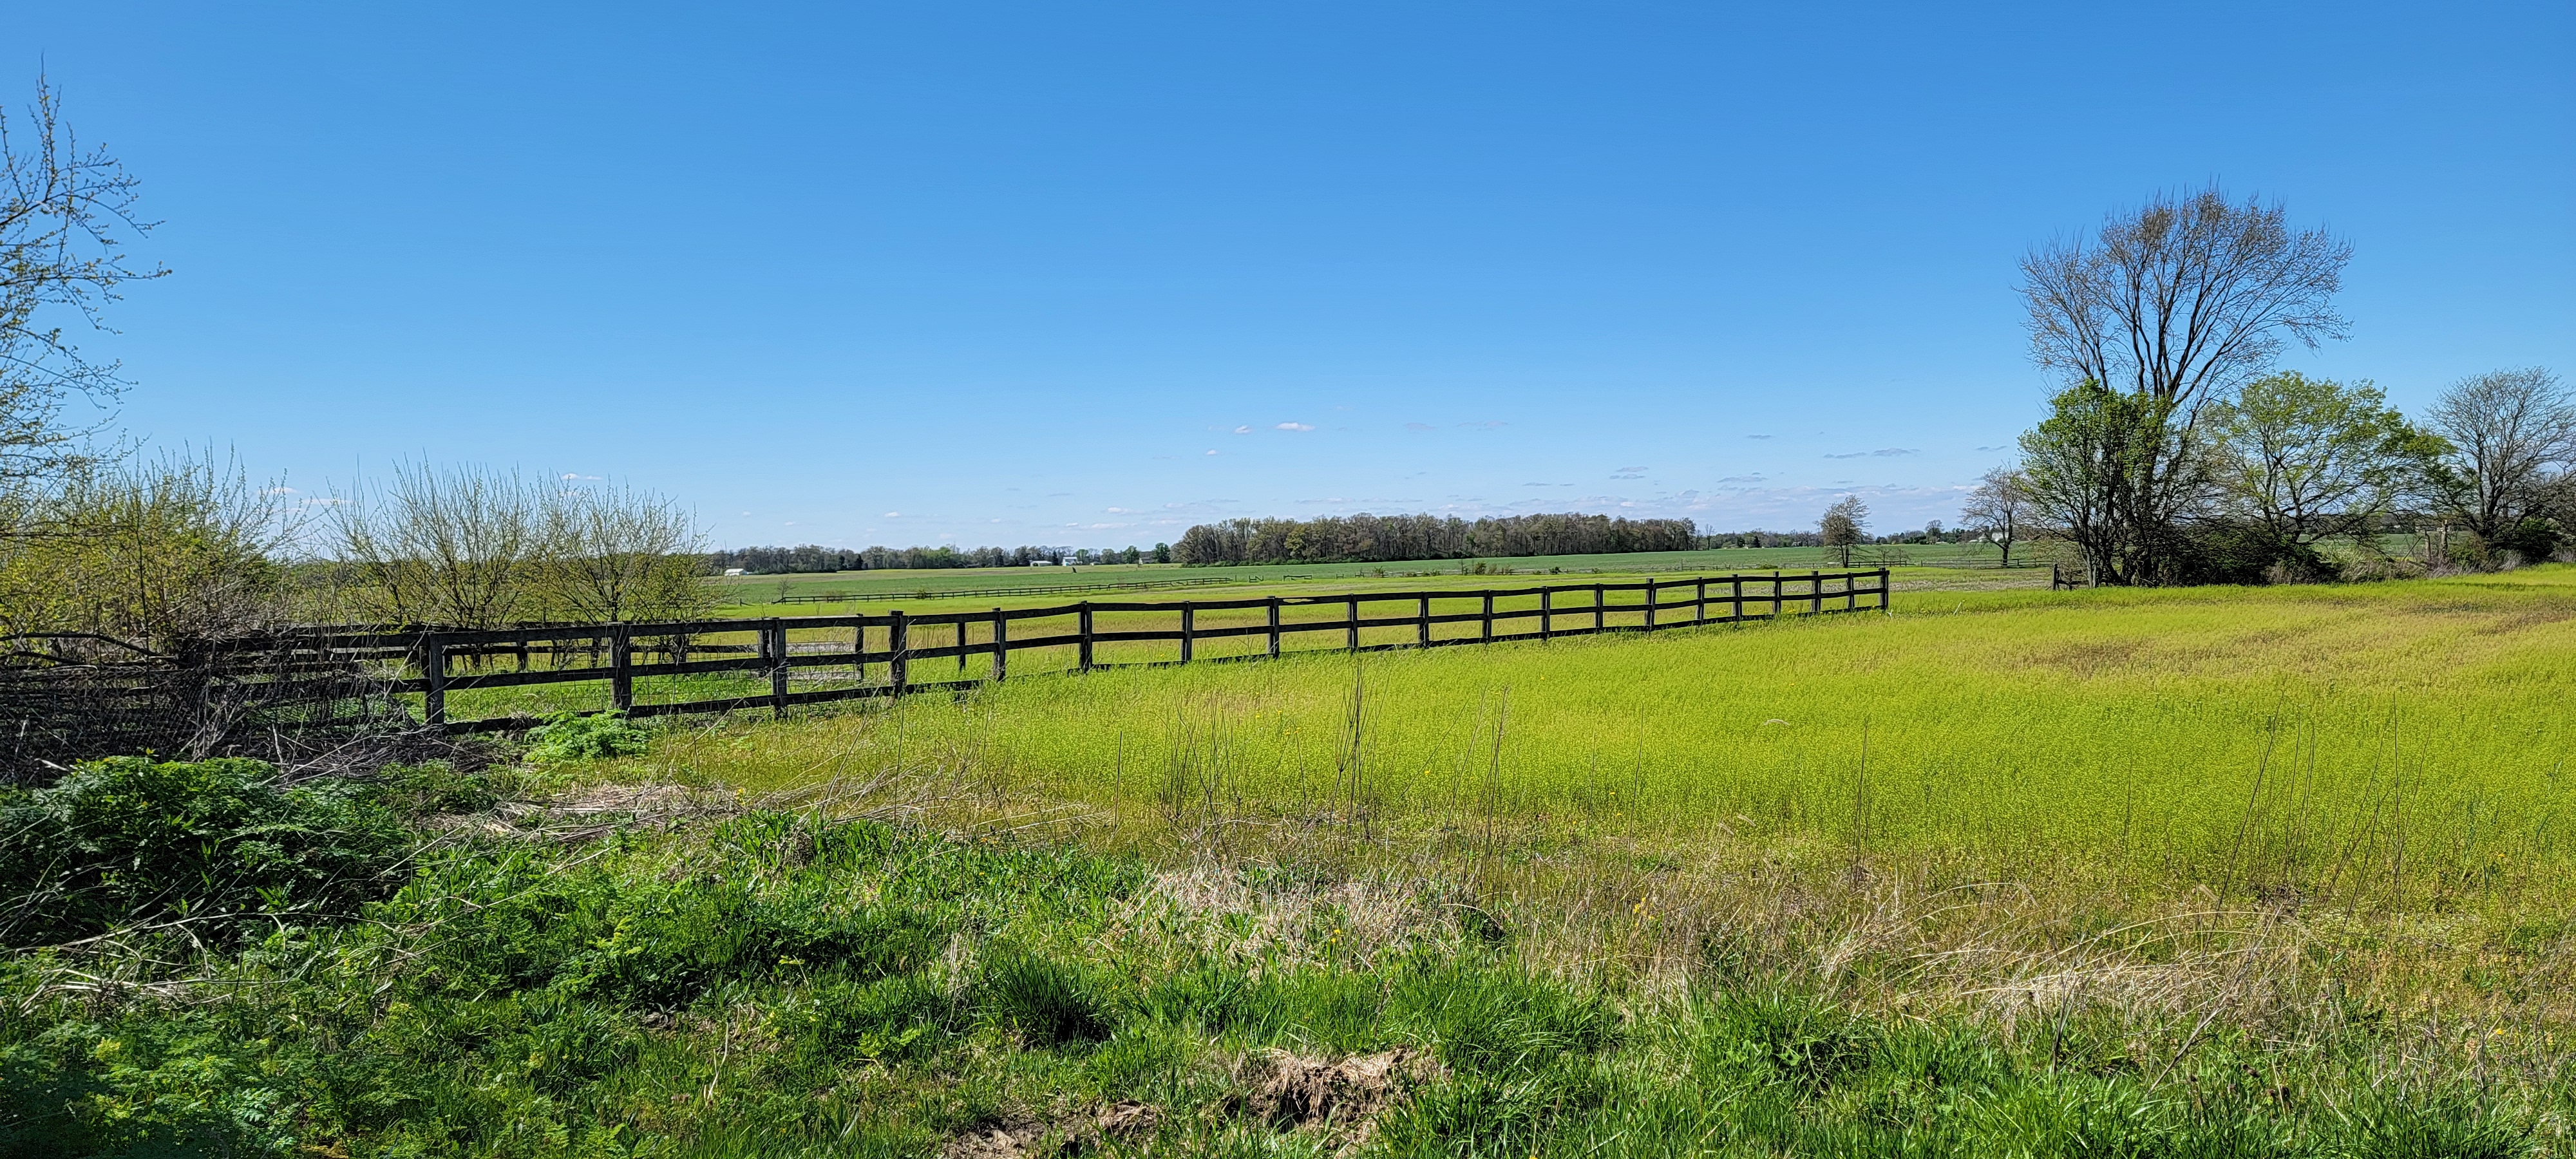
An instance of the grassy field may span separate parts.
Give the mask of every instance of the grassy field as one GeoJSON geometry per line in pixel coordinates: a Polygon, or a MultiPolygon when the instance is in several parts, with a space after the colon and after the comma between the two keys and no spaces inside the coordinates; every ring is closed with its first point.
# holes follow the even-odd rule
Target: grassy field
{"type": "MultiPolygon", "coordinates": [[[[1827,840],[1861,849],[1935,848],[2012,864],[2034,856],[2226,890],[2264,883],[2346,898],[2417,902],[2548,887],[2566,866],[2572,740],[2564,704],[2576,699],[2576,573],[2549,568],[2490,577],[2343,587],[1917,594],[1891,616],[1278,663],[1103,673],[999,685],[964,700],[919,699],[894,712],[871,712],[774,725],[784,754],[809,753],[837,771],[903,761],[907,750],[976,753],[974,774],[1115,819],[1168,813],[1182,785],[1198,804],[1221,800],[1229,814],[1272,820],[1364,814],[1378,824],[1464,824],[1486,816],[1542,818],[1679,834],[1728,828],[1827,840]]],[[[656,760],[756,789],[792,784],[813,761],[794,755],[782,764],[733,757],[740,737],[725,731],[673,738],[656,760]]]]}
{"type": "MultiPolygon", "coordinates": [[[[159,926],[0,957],[0,1156],[171,1153],[532,1156],[926,1155],[2059,1156],[2543,1157],[2576,1149],[2576,849],[2569,845],[2576,568],[2332,587],[2077,592],[1914,589],[1893,613],[1528,643],[1045,676],[794,717],[657,723],[643,753],[558,764],[388,770],[370,790],[430,837],[387,869],[382,899],[335,918],[305,908],[200,936],[159,926]]],[[[365,799],[315,821],[255,824],[258,841],[333,841],[365,799]]],[[[11,805],[23,819],[156,806],[119,787],[84,805],[11,805]]],[[[190,868],[168,883],[114,878],[134,897],[171,898],[212,877],[190,868]]],[[[288,885],[223,879],[242,895],[294,903],[288,885]]],[[[189,858],[227,847],[190,820],[189,858]]]]}
{"type": "MultiPolygon", "coordinates": [[[[904,598],[906,609],[939,610],[976,605],[979,591],[1053,585],[1069,594],[985,599],[981,605],[1029,606],[1077,599],[1184,598],[1175,590],[1135,596],[1079,593],[1077,589],[1099,585],[1210,580],[1211,598],[1298,591],[1304,585],[1329,581],[1338,589],[1351,581],[1397,579],[1419,588],[1425,579],[1448,587],[1493,584],[1492,576],[1600,575],[1606,578],[1674,573],[1833,569],[1839,557],[1821,548],[1772,548],[1360,564],[1261,565],[1201,568],[1149,564],[1001,569],[901,570],[715,578],[708,581],[718,592],[728,615],[824,614],[805,601],[830,594],[904,598]],[[778,604],[782,596],[798,597],[795,604],[778,604]]],[[[1891,552],[1906,565],[1993,565],[1999,553],[1990,545],[1964,544],[1864,549],[1891,552]]],[[[823,605],[833,610],[881,611],[887,604],[875,599],[823,605]]]]}

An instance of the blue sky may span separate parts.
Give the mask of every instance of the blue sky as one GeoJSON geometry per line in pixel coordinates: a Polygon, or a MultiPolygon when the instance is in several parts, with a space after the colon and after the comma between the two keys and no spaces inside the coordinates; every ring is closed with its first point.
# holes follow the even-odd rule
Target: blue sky
{"type": "Polygon", "coordinates": [[[2373,379],[2411,408],[2457,376],[2509,365],[2576,366],[2576,11],[2555,4],[2078,7],[1250,4],[762,6],[7,5],[0,99],[19,109],[42,67],[62,89],[73,124],[126,159],[163,225],[145,251],[176,273],[135,289],[91,348],[122,356],[135,383],[122,417],[154,443],[217,445],[315,495],[413,458],[625,479],[688,499],[718,542],[1152,544],[1209,517],[1350,512],[1584,510],[1693,517],[1710,529],[1807,526],[1838,493],[1864,494],[1883,530],[1954,516],[1957,488],[2003,458],[2051,385],[2026,360],[2012,265],[2024,250],[2156,191],[2208,184],[2276,199],[2355,243],[2342,299],[2354,337],[2287,362],[2312,374],[2373,379]]]}

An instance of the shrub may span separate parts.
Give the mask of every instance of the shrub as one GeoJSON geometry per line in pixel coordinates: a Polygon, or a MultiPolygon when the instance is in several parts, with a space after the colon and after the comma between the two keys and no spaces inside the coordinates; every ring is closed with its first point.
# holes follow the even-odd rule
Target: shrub
{"type": "Polygon", "coordinates": [[[49,788],[0,794],[0,906],[0,943],[16,946],[56,944],[127,925],[186,919],[199,937],[218,936],[247,924],[350,915],[360,903],[388,891],[393,868],[411,842],[393,813],[368,798],[364,787],[330,779],[284,788],[268,764],[236,758],[174,763],[127,756],[83,764],[49,788]]]}
{"type": "Polygon", "coordinates": [[[642,754],[649,747],[649,735],[616,711],[590,714],[568,711],[549,715],[544,723],[528,733],[533,745],[526,757],[533,764],[595,759],[642,754]]]}

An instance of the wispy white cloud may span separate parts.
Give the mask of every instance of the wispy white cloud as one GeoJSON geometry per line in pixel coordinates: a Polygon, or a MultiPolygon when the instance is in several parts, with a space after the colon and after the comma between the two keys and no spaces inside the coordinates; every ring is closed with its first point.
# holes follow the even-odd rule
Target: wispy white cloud
{"type": "Polygon", "coordinates": [[[560,476],[562,481],[603,481],[601,476],[567,472],[560,476]]]}
{"type": "Polygon", "coordinates": [[[1406,422],[1403,428],[1409,431],[1422,432],[1432,431],[1438,429],[1431,424],[1416,422],[1406,422]]]}
{"type": "Polygon", "coordinates": [[[1318,428],[1312,425],[1293,421],[1278,423],[1275,429],[1283,431],[1298,432],[1310,432],[1318,428]]]}
{"type": "Polygon", "coordinates": [[[1882,448],[1875,451],[1828,454],[1823,457],[1830,459],[1852,459],[1864,457],[1898,457],[1920,453],[1918,449],[1896,448],[1882,448]]]}
{"type": "Polygon", "coordinates": [[[890,511],[882,514],[881,518],[897,518],[901,517],[899,512],[890,511]]]}
{"type": "Polygon", "coordinates": [[[1743,437],[1749,440],[1769,440],[1776,436],[1769,434],[1749,434],[1743,437]]]}
{"type": "Polygon", "coordinates": [[[1236,426],[1231,433],[1238,435],[1249,435],[1253,433],[1253,429],[1249,424],[1236,426]]]}

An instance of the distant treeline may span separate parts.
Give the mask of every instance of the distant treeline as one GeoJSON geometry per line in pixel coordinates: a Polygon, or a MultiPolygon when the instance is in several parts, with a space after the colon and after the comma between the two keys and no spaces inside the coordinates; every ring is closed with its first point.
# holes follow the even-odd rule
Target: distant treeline
{"type": "Polygon", "coordinates": [[[716,575],[738,567],[748,574],[825,573],[843,571],[891,569],[945,569],[1029,566],[1033,561],[1064,562],[1069,553],[1060,547],[916,547],[899,549],[877,546],[860,549],[832,548],[809,544],[792,547],[751,547],[708,553],[708,569],[716,575]]]}
{"type": "Polygon", "coordinates": [[[1699,545],[1694,524],[1688,519],[1632,520],[1599,515],[1555,514],[1466,519],[1428,515],[1359,515],[1308,520],[1238,519],[1191,527],[1173,547],[1173,562],[1190,565],[1368,562],[1690,550],[1699,545]]]}

